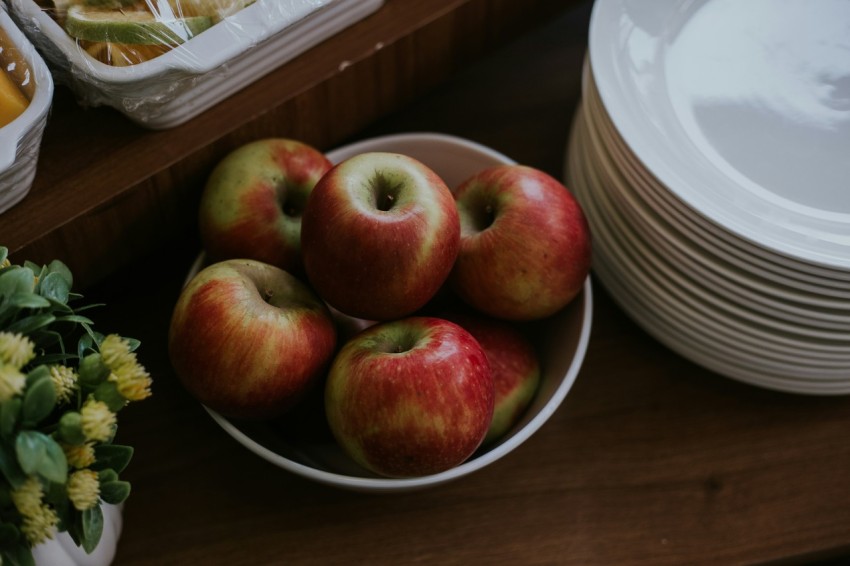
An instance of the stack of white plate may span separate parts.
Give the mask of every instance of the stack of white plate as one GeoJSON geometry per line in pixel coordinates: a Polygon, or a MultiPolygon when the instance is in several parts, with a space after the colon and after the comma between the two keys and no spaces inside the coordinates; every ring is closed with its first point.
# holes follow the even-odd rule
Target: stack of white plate
{"type": "Polygon", "coordinates": [[[594,234],[596,276],[625,311],[649,333],[678,353],[720,374],[770,389],[809,394],[850,394],[850,0],[656,0],[597,0],[591,21],[588,63],[585,68],[582,102],[575,119],[567,152],[566,181],[583,205],[594,234]]]}

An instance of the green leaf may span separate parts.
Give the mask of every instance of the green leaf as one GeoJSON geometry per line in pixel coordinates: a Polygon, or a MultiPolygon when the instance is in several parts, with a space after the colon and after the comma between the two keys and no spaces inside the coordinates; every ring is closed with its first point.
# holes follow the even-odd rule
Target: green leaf
{"type": "MultiPolygon", "coordinates": [[[[37,346],[43,349],[49,347],[52,349],[53,346],[58,344],[60,350],[64,355],[65,351],[64,341],[61,334],[57,331],[53,330],[41,330],[39,333],[37,346]]],[[[44,358],[48,358],[53,354],[48,354],[46,355],[35,357],[35,361],[40,364],[45,364],[44,358]]]]}
{"type": "Polygon", "coordinates": [[[46,458],[47,449],[44,440],[46,436],[40,432],[29,430],[25,430],[18,435],[15,442],[15,449],[18,461],[23,471],[27,474],[34,474],[40,468],[41,464],[46,458]]]}
{"type": "Polygon", "coordinates": [[[55,406],[57,400],[55,387],[51,379],[40,379],[31,386],[27,388],[24,398],[21,414],[25,423],[29,423],[36,424],[49,415],[55,406]]]}
{"type": "Polygon", "coordinates": [[[100,353],[92,353],[85,356],[80,362],[78,371],[79,381],[84,386],[93,388],[104,382],[110,374],[109,368],[103,362],[100,353]]]}
{"type": "Polygon", "coordinates": [[[8,248],[3,246],[0,246],[0,264],[2,264],[8,257],[8,248]]]}
{"type": "Polygon", "coordinates": [[[17,292],[8,297],[8,304],[13,307],[20,309],[37,309],[50,307],[51,303],[45,298],[30,292],[17,292]]]}
{"type": "Polygon", "coordinates": [[[54,300],[50,301],[51,306],[51,310],[54,315],[69,315],[74,314],[74,310],[70,305],[61,303],[54,300]]]}
{"type": "Polygon", "coordinates": [[[99,481],[101,485],[112,482],[118,481],[119,479],[118,473],[112,469],[108,468],[102,470],[98,473],[99,481]]]}
{"type": "Polygon", "coordinates": [[[66,304],[69,298],[70,286],[61,273],[48,273],[39,280],[39,294],[43,297],[49,300],[55,301],[61,304],[66,304]]]}
{"type": "Polygon", "coordinates": [[[81,522],[82,548],[89,554],[94,551],[98,544],[102,535],[104,523],[103,515],[100,506],[96,506],[81,513],[81,522]]]}
{"type": "Polygon", "coordinates": [[[35,275],[31,269],[17,266],[14,266],[0,273],[0,296],[9,297],[16,293],[32,293],[35,285],[35,275]]]}
{"type": "MultiPolygon", "coordinates": [[[[105,303],[93,303],[77,307],[75,310],[76,312],[80,312],[88,310],[95,308],[99,308],[105,306],[105,303]]],[[[80,299],[84,296],[73,293],[70,294],[70,299],[80,299]]]]}
{"type": "Polygon", "coordinates": [[[49,325],[55,320],[55,316],[51,314],[39,314],[24,318],[10,325],[6,330],[13,333],[20,333],[26,335],[28,335],[39,329],[49,325]]]}
{"type": "Polygon", "coordinates": [[[127,405],[127,401],[118,391],[116,383],[109,381],[102,381],[96,388],[93,394],[96,399],[105,403],[112,412],[117,412],[127,405]]]}
{"type": "Polygon", "coordinates": [[[38,273],[40,277],[46,269],[46,266],[43,266],[29,260],[25,260],[23,264],[24,267],[30,269],[34,274],[38,273]]]}
{"type": "Polygon", "coordinates": [[[40,474],[51,481],[59,483],[66,483],[68,474],[68,466],[67,459],[64,452],[59,444],[53,439],[47,436],[47,459],[41,467],[40,474]]]}
{"type": "Polygon", "coordinates": [[[67,315],[55,318],[57,322],[70,322],[84,324],[94,324],[92,320],[86,317],[78,315],[67,315]]]}
{"type": "Polygon", "coordinates": [[[86,351],[94,351],[93,344],[94,346],[94,341],[91,335],[87,333],[83,335],[78,341],[77,352],[78,357],[83,361],[86,356],[86,351]]]}
{"type": "Polygon", "coordinates": [[[90,467],[96,471],[111,469],[120,474],[127,466],[131,460],[134,452],[133,447],[129,446],[110,444],[101,444],[94,447],[96,462],[90,467]]]}
{"type": "Polygon", "coordinates": [[[0,523],[0,546],[7,547],[17,542],[20,538],[21,534],[18,528],[14,525],[10,523],[0,523]]]}
{"type": "Polygon", "coordinates": [[[17,546],[4,550],[0,555],[2,558],[2,564],[12,566],[35,566],[35,564],[31,549],[28,545],[17,545],[17,546]]]}
{"type": "Polygon", "coordinates": [[[45,502],[50,504],[58,514],[59,521],[56,529],[60,532],[68,529],[66,528],[74,522],[73,513],[75,511],[68,498],[67,489],[65,485],[52,482],[48,482],[46,488],[44,496],[45,502]]]}
{"type": "Polygon", "coordinates": [[[81,423],[82,419],[80,413],[76,412],[66,412],[60,419],[58,427],[58,432],[61,438],[69,444],[77,445],[83,443],[86,439],[85,435],[83,432],[81,423]]]}
{"type": "Polygon", "coordinates": [[[82,326],[83,328],[90,337],[96,346],[99,347],[104,338],[102,334],[94,331],[89,324],[83,323],[82,326]]]}
{"type": "Polygon", "coordinates": [[[48,365],[57,364],[66,364],[68,361],[76,358],[76,355],[68,353],[54,353],[37,357],[34,362],[36,363],[48,365]]]}
{"type": "Polygon", "coordinates": [[[19,488],[26,480],[27,476],[20,467],[13,451],[8,448],[4,445],[0,445],[0,471],[13,488],[19,488]]]}
{"type": "Polygon", "coordinates": [[[66,283],[69,290],[73,285],[73,275],[69,268],[62,262],[58,260],[52,260],[47,267],[47,271],[52,274],[56,274],[62,277],[66,283]]]}
{"type": "Polygon", "coordinates": [[[12,398],[0,404],[0,436],[5,439],[9,439],[14,431],[20,414],[22,402],[21,398],[12,398]]]}
{"type": "Polygon", "coordinates": [[[67,479],[68,467],[65,455],[60,446],[51,438],[40,432],[31,430],[24,430],[16,437],[16,453],[21,467],[26,474],[38,474],[51,481],[64,484],[67,479]]]}
{"type": "Polygon", "coordinates": [[[103,501],[110,504],[119,504],[126,500],[129,496],[131,491],[131,486],[129,482],[123,481],[113,481],[101,485],[100,490],[100,496],[103,501]]]}
{"type": "Polygon", "coordinates": [[[29,371],[26,377],[26,386],[27,388],[31,387],[38,382],[46,380],[50,382],[50,371],[48,367],[44,365],[40,365],[29,371]]]}

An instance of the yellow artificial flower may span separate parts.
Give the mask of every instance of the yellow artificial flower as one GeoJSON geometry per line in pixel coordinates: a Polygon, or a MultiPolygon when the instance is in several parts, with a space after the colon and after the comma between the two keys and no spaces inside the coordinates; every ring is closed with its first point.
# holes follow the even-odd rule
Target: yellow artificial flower
{"type": "Polygon", "coordinates": [[[0,269],[11,266],[11,263],[9,259],[7,258],[0,262],[0,269]]]}
{"type": "Polygon", "coordinates": [[[7,365],[0,363],[0,402],[6,401],[23,391],[25,385],[26,377],[18,369],[11,365],[7,365]]]}
{"type": "Polygon", "coordinates": [[[93,507],[99,502],[99,479],[97,473],[88,469],[74,471],[69,477],[67,483],[67,488],[68,498],[77,510],[84,511],[93,507]]]}
{"type": "Polygon", "coordinates": [[[31,516],[36,514],[41,506],[43,493],[41,484],[36,477],[30,476],[21,487],[12,491],[11,496],[13,502],[20,513],[24,516],[31,516]]]}
{"type": "Polygon", "coordinates": [[[54,510],[43,503],[43,492],[41,484],[37,478],[31,475],[20,488],[12,491],[10,495],[13,503],[22,516],[21,530],[33,547],[51,537],[58,522],[58,515],[54,510]]]}
{"type": "Polygon", "coordinates": [[[88,442],[78,445],[73,445],[63,444],[62,447],[69,465],[74,468],[79,469],[86,468],[94,464],[96,459],[93,444],[88,442]]]}
{"type": "Polygon", "coordinates": [[[77,376],[74,370],[65,366],[59,365],[50,367],[50,374],[57,396],[57,400],[61,403],[66,403],[70,401],[72,395],[77,387],[77,376]]]}
{"type": "Polygon", "coordinates": [[[101,344],[100,351],[104,364],[112,371],[108,379],[115,383],[118,391],[127,401],[139,401],[151,396],[152,379],[147,371],[137,360],[135,353],[130,351],[130,345],[127,340],[113,334],[106,337],[101,344]]]}
{"type": "Polygon", "coordinates": [[[34,343],[28,338],[22,334],[5,332],[0,332],[0,363],[8,364],[19,370],[35,357],[34,348],[34,343]]]}
{"type": "Polygon", "coordinates": [[[82,431],[86,438],[93,441],[106,441],[112,436],[117,420],[116,415],[110,410],[106,404],[93,398],[89,398],[84,404],[80,411],[82,431]]]}
{"type": "Polygon", "coordinates": [[[140,364],[135,364],[121,367],[111,373],[108,380],[115,382],[118,391],[123,397],[129,401],[140,401],[150,396],[152,380],[148,372],[140,364]]]}
{"type": "Polygon", "coordinates": [[[115,334],[111,334],[104,338],[100,346],[100,352],[104,363],[113,371],[125,365],[133,365],[137,363],[135,354],[130,351],[130,345],[128,341],[115,334]]]}

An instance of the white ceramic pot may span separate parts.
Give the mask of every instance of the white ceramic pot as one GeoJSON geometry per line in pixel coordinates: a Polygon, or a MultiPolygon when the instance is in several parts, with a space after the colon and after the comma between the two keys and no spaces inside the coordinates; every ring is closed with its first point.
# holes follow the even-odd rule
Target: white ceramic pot
{"type": "Polygon", "coordinates": [[[103,504],[102,508],[104,519],[103,534],[98,546],[91,554],[87,554],[84,550],[76,545],[68,533],[59,533],[45,543],[39,545],[33,549],[33,556],[37,566],[107,566],[111,564],[115,556],[123,524],[122,505],[115,505],[103,504]]]}

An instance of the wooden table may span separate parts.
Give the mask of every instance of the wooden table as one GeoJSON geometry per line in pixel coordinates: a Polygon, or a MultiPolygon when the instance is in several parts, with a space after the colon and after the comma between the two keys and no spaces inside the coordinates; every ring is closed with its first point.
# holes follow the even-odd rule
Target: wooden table
{"type": "MultiPolygon", "coordinates": [[[[715,375],[670,352],[632,323],[597,283],[592,337],[583,369],[563,405],[538,433],[511,454],[480,472],[441,487],[402,495],[369,495],[332,489],[289,474],[256,457],[227,436],[177,384],[166,355],[166,333],[170,310],[199,244],[192,237],[157,246],[87,290],[88,299],[107,302],[97,319],[98,327],[142,339],[140,358],[155,376],[154,397],[122,412],[119,441],[136,446],[136,457],[125,473],[135,490],[125,506],[125,526],[116,564],[718,564],[778,562],[797,563],[850,556],[850,399],[795,396],[755,388],[715,375]]],[[[471,138],[560,177],[567,134],[578,98],[590,2],[560,8],[561,15],[480,61],[467,64],[389,116],[359,129],[351,138],[414,130],[440,131],[471,138]]]]}

